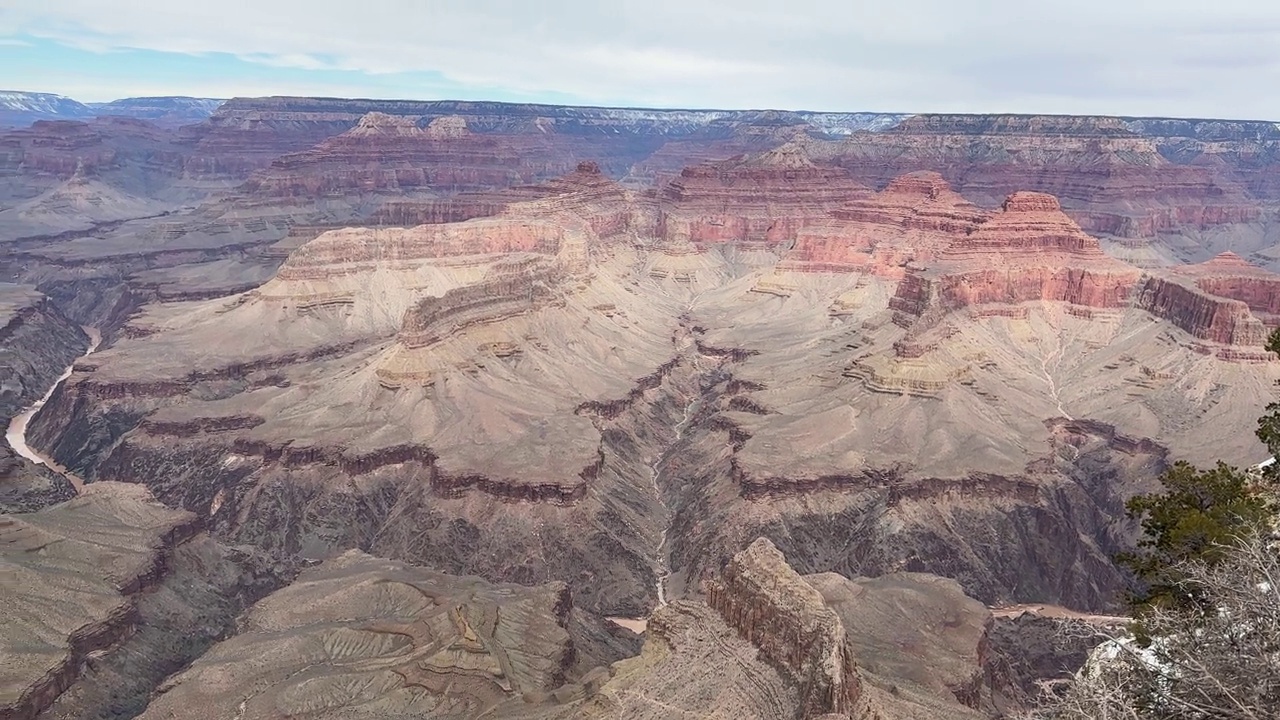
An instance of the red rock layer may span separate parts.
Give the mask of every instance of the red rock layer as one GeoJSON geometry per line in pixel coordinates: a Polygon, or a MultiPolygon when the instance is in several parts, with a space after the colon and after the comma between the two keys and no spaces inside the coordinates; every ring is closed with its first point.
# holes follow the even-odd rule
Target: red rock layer
{"type": "Polygon", "coordinates": [[[172,134],[144,121],[121,118],[102,118],[90,122],[68,121],[40,121],[25,129],[15,130],[0,135],[0,176],[51,176],[65,181],[78,173],[98,174],[128,168],[140,173],[179,176],[184,159],[183,150],[175,144],[172,134]]]}
{"type": "Polygon", "coordinates": [[[1166,159],[1155,141],[1130,132],[1119,119],[1047,116],[967,116],[935,115],[912,117],[886,133],[857,133],[831,152],[833,161],[864,182],[880,184],[901,173],[924,169],[938,170],[964,195],[985,203],[1026,188],[1059,196],[1068,213],[1087,231],[1129,237],[1149,237],[1161,232],[1254,221],[1260,217],[1259,204],[1231,169],[1222,163],[1180,164],[1166,159]]]}
{"type": "Polygon", "coordinates": [[[1157,316],[1170,321],[1197,338],[1227,345],[1246,346],[1264,346],[1272,328],[1280,326],[1280,277],[1251,265],[1233,253],[1225,253],[1205,263],[1173,269],[1165,276],[1148,279],[1138,300],[1140,306],[1157,316]]]}
{"type": "MultiPolygon", "coordinates": [[[[573,172],[538,185],[525,185],[480,192],[461,193],[450,197],[427,200],[393,200],[383,205],[375,215],[375,225],[394,225],[445,224],[507,213],[522,215],[540,215],[557,212],[570,212],[582,218],[599,237],[609,237],[631,229],[636,212],[643,212],[645,207],[635,207],[635,198],[618,184],[605,176],[595,162],[583,161],[573,172]]],[[[652,220],[644,223],[651,228],[652,220]]]]}
{"type": "Polygon", "coordinates": [[[870,195],[869,189],[853,181],[842,170],[814,165],[800,145],[789,143],[759,156],[722,163],[688,168],[665,188],[660,198],[659,236],[670,242],[740,242],[776,245],[794,239],[801,228],[824,222],[834,208],[852,199],[870,195]]]}
{"type": "Polygon", "coordinates": [[[1062,213],[1055,197],[1039,193],[1019,192],[1007,197],[1002,210],[947,247],[929,269],[906,275],[890,306],[903,313],[920,316],[934,306],[943,312],[979,304],[1014,304],[1034,300],[1053,300],[1093,307],[1115,307],[1123,305],[1140,279],[1140,271],[1103,253],[1098,242],[1062,213]]]}
{"type": "Polygon", "coordinates": [[[795,246],[780,265],[783,269],[814,272],[844,271],[856,269],[888,277],[901,277],[909,264],[932,261],[941,250],[973,230],[987,215],[955,193],[938,173],[918,172],[896,178],[880,193],[848,202],[833,210],[829,221],[798,230],[795,246]]]}
{"type": "Polygon", "coordinates": [[[245,184],[241,191],[250,198],[309,198],[371,192],[401,192],[420,188],[443,193],[502,187],[568,173],[578,162],[577,150],[556,134],[478,135],[468,132],[460,118],[438,118],[425,129],[418,127],[418,118],[370,112],[352,129],[303,152],[282,156],[245,184]]]}

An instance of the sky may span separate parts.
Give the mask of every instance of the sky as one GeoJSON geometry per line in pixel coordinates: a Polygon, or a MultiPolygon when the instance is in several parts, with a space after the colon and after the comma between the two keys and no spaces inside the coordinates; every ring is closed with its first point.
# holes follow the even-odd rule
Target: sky
{"type": "Polygon", "coordinates": [[[1267,0],[735,0],[238,0],[193,3],[171,0],[0,0],[0,88],[59,93],[87,102],[146,95],[188,95],[219,98],[278,94],[420,99],[472,99],[624,106],[700,108],[772,108],[835,111],[1064,113],[1280,120],[1280,1],[1267,0]]]}

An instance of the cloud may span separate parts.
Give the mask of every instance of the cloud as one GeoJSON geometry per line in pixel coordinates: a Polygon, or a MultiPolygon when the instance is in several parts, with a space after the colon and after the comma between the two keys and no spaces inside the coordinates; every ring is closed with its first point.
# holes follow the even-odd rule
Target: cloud
{"type": "Polygon", "coordinates": [[[548,0],[538,3],[515,0],[229,0],[217,3],[175,3],[170,0],[9,0],[0,15],[0,35],[30,35],[90,49],[135,48],[187,54],[226,53],[266,66],[322,72],[336,69],[372,76],[429,72],[465,87],[498,88],[509,93],[573,98],[576,102],[695,107],[776,107],[841,110],[1058,112],[1280,118],[1280,95],[1258,90],[1280,85],[1280,4],[1243,0],[1168,0],[1158,4],[1119,0],[980,0],[963,4],[948,0],[817,0],[713,2],[709,0],[548,0]]]}

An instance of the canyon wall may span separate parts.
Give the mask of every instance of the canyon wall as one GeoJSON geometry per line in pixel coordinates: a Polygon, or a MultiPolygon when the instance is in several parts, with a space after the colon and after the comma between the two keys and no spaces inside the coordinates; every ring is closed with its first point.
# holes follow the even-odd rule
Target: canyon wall
{"type": "Polygon", "coordinates": [[[853,181],[840,169],[815,165],[800,145],[790,143],[759,155],[718,164],[690,167],[663,189],[660,198],[659,236],[670,242],[721,243],[727,242],[778,245],[790,241],[802,227],[824,219],[832,208],[852,199],[869,195],[869,189],[853,181]]]}
{"type": "MultiPolygon", "coordinates": [[[[49,298],[29,288],[10,286],[0,292],[0,359],[0,426],[8,430],[14,417],[41,398],[68,365],[82,354],[89,341],[84,332],[64,315],[49,298]]],[[[6,440],[0,447],[0,512],[24,512],[69,499],[74,495],[74,489],[65,478],[18,455],[6,440]]]]}
{"type": "Polygon", "coordinates": [[[200,524],[194,515],[160,506],[142,486],[103,484],[90,486],[70,502],[23,516],[0,516],[2,560],[13,574],[0,590],[7,611],[0,622],[0,643],[5,644],[6,667],[0,690],[0,714],[15,720],[32,720],[76,680],[89,653],[109,648],[129,635],[137,625],[137,599],[164,575],[168,552],[197,533],[200,524]]]}
{"type": "Polygon", "coordinates": [[[802,579],[786,562],[782,555],[768,540],[761,538],[730,560],[720,579],[707,581],[705,588],[708,604],[774,663],[786,669],[802,689],[801,714],[807,718],[832,713],[855,715],[861,704],[862,688],[840,618],[825,604],[820,593],[802,579]]]}

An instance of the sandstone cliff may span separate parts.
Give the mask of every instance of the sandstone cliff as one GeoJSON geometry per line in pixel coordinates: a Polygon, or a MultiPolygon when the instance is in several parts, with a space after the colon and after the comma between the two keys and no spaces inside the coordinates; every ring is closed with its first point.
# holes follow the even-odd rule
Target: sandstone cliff
{"type": "Polygon", "coordinates": [[[947,312],[964,307],[987,304],[1008,305],[1034,300],[1060,301],[1083,306],[1105,308],[1122,306],[1140,277],[1140,271],[1104,254],[1096,239],[1087,235],[1061,211],[1056,199],[1046,194],[1022,192],[1009,196],[1000,211],[948,245],[927,269],[906,275],[891,306],[902,312],[923,317],[932,307],[947,312]]]}
{"type": "Polygon", "coordinates": [[[839,617],[827,607],[821,595],[789,567],[782,555],[769,541],[761,538],[733,559],[725,569],[721,579],[709,581],[706,586],[708,604],[747,639],[761,649],[766,658],[784,668],[802,689],[801,714],[807,718],[829,713],[862,716],[863,704],[861,682],[839,617]]]}
{"type": "MultiPolygon", "coordinates": [[[[1191,140],[1159,123],[1137,123],[1117,118],[1097,117],[978,115],[921,115],[907,119],[884,133],[859,133],[845,140],[832,152],[837,162],[861,179],[882,183],[899,173],[920,169],[939,170],[966,195],[989,203],[1018,190],[1034,190],[1062,197],[1070,215],[1088,231],[1134,238],[1152,238],[1161,233],[1193,231],[1258,221],[1263,213],[1259,197],[1275,200],[1275,195],[1255,195],[1253,160],[1231,157],[1232,151],[1205,141],[1191,140]],[[1212,155],[1218,163],[1204,161],[1212,155]]],[[[1242,135],[1229,142],[1237,153],[1256,150],[1256,140],[1242,135]]]]}
{"type": "Polygon", "coordinates": [[[791,241],[801,228],[825,218],[831,209],[846,201],[871,194],[869,189],[853,181],[840,169],[814,165],[802,144],[788,143],[762,154],[711,165],[690,167],[662,190],[658,235],[669,242],[729,242],[777,245],[791,241]]]}
{"type": "MultiPolygon", "coordinates": [[[[1176,268],[1172,272],[1148,280],[1138,301],[1142,307],[1158,317],[1170,320],[1195,337],[1221,344],[1260,347],[1264,345],[1273,328],[1280,327],[1280,277],[1252,265],[1233,253],[1225,253],[1203,264],[1176,268]]],[[[1257,353],[1263,361],[1267,359],[1265,353],[1257,353]]]]}

